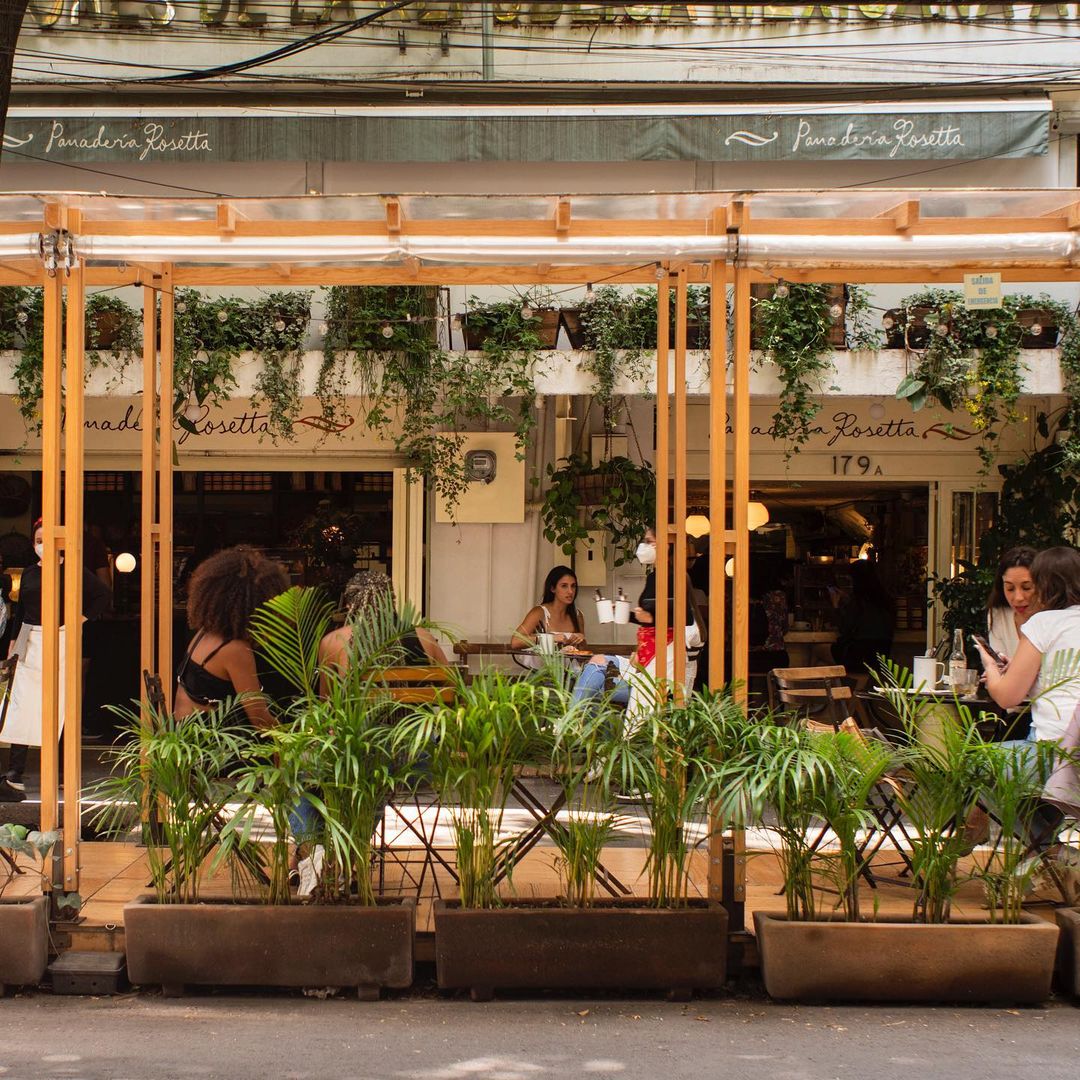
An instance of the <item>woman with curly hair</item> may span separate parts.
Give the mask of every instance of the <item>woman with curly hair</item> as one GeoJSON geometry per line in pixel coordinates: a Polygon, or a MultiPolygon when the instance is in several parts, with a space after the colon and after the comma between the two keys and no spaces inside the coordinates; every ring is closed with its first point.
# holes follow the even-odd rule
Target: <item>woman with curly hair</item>
{"type": "Polygon", "coordinates": [[[218,552],[199,565],[191,578],[187,611],[189,626],[196,632],[178,668],[175,712],[180,718],[215,706],[224,699],[244,694],[243,704],[248,717],[257,728],[271,728],[275,722],[261,691],[256,659],[248,634],[249,619],[257,607],[290,587],[285,569],[250,546],[241,545],[218,552]]]}

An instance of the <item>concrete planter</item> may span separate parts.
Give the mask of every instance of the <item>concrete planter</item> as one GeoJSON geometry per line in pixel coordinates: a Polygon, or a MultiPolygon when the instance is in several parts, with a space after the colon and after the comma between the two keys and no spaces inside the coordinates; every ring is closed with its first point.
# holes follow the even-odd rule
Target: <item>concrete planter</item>
{"type": "Polygon", "coordinates": [[[1032,915],[1027,915],[1015,926],[968,921],[937,925],[895,921],[852,923],[837,921],[791,922],[783,915],[757,911],[754,917],[763,978],[767,992],[776,999],[876,1001],[925,1001],[1038,1003],[1049,995],[1059,928],[1032,915]]]}
{"type": "Polygon", "coordinates": [[[42,896],[31,899],[0,900],[0,997],[6,986],[30,986],[38,984],[46,972],[48,957],[48,897],[42,896]]]}
{"type": "Polygon", "coordinates": [[[674,998],[687,999],[694,990],[720,987],[726,979],[728,914],[724,908],[697,901],[682,909],[663,910],[645,907],[641,898],[614,901],[603,901],[588,909],[563,908],[556,903],[516,902],[495,910],[463,910],[454,903],[437,901],[434,910],[438,986],[443,989],[469,989],[474,1000],[488,1000],[498,988],[583,990],[602,989],[667,990],[674,998]]]}
{"type": "Polygon", "coordinates": [[[1080,911],[1076,908],[1060,908],[1055,911],[1055,917],[1061,932],[1058,949],[1058,986],[1063,992],[1073,996],[1080,996],[1080,911]]]}
{"type": "Polygon", "coordinates": [[[405,988],[413,983],[415,900],[407,899],[380,904],[376,907],[303,905],[271,906],[252,903],[213,902],[188,905],[161,905],[147,895],[125,906],[124,921],[129,979],[135,984],[160,984],[167,997],[181,994],[186,985],[277,987],[356,987],[362,999],[376,999],[382,987],[405,988]]]}

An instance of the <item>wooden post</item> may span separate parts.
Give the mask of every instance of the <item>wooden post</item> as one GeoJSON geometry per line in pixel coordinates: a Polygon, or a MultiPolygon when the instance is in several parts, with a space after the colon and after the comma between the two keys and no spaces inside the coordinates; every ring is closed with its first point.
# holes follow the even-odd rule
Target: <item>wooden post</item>
{"type": "MultiPolygon", "coordinates": [[[[42,559],[42,711],[40,827],[42,831],[56,830],[59,817],[59,764],[58,760],[60,667],[59,662],[59,554],[63,547],[64,531],[60,523],[62,397],[62,284],[59,275],[44,278],[42,441],[42,524],[44,549],[42,559]]],[[[52,884],[57,887],[61,884],[54,873],[52,884]]]]}
{"type": "MultiPolygon", "coordinates": [[[[710,381],[709,506],[710,540],[708,632],[708,686],[716,694],[724,684],[725,613],[726,509],[727,332],[726,303],[726,265],[715,260],[710,267],[710,381]]],[[[708,899],[716,904],[727,900],[731,931],[743,930],[743,924],[725,893],[727,886],[735,877],[729,864],[730,851],[716,814],[710,811],[708,853],[708,899]]]]}
{"type": "MultiPolygon", "coordinates": [[[[147,693],[141,671],[155,672],[155,628],[156,492],[155,439],[157,416],[157,288],[149,284],[143,288],[143,380],[140,459],[141,475],[140,656],[140,692],[144,707],[142,713],[144,724],[149,724],[147,693]]],[[[163,678],[163,685],[170,685],[171,680],[163,678]]]]}
{"type": "Polygon", "coordinates": [[[158,491],[158,672],[164,685],[171,685],[173,665],[173,507],[174,503],[173,468],[174,328],[175,305],[172,266],[163,266],[160,278],[160,312],[161,333],[159,374],[158,491]]]}
{"type": "Polygon", "coordinates": [[[735,553],[734,560],[732,677],[737,683],[736,698],[745,703],[747,695],[749,632],[749,545],[748,511],[750,483],[750,289],[749,272],[743,268],[735,268],[735,359],[734,386],[734,430],[735,452],[733,487],[733,526],[735,534],[735,553]]]}
{"type": "Polygon", "coordinates": [[[725,540],[727,513],[726,491],[727,415],[727,317],[725,264],[714,260],[710,269],[710,371],[709,514],[710,526],[708,684],[711,690],[716,691],[725,683],[725,622],[726,578],[724,567],[726,560],[725,540]]]}
{"type": "Polygon", "coordinates": [[[675,404],[674,413],[675,448],[674,473],[674,528],[675,542],[673,562],[673,676],[675,701],[685,701],[686,649],[685,613],[687,606],[687,535],[685,529],[687,510],[687,402],[686,375],[687,323],[687,271],[681,267],[676,278],[676,299],[674,393],[675,404]]]}
{"type": "Polygon", "coordinates": [[[65,639],[64,692],[65,733],[64,744],[63,892],[77,892],[79,887],[79,849],[81,826],[82,671],[84,450],[84,390],[85,296],[82,266],[72,270],[68,279],[66,321],[66,360],[67,392],[65,401],[64,510],[65,551],[64,565],[64,635],[65,639]]]}
{"type": "Polygon", "coordinates": [[[654,568],[655,592],[655,669],[658,700],[663,701],[666,695],[668,608],[668,573],[669,501],[668,481],[670,468],[669,361],[670,275],[665,272],[657,285],[658,293],[656,404],[656,560],[654,568]]]}

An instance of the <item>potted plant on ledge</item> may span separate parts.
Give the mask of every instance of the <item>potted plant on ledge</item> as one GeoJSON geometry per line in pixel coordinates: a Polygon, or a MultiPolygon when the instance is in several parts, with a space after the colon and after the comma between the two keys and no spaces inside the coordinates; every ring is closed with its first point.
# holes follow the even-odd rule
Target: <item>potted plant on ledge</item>
{"type": "Polygon", "coordinates": [[[410,897],[381,901],[372,890],[373,839],[384,805],[411,765],[392,745],[388,719],[394,705],[378,682],[378,672],[400,654],[395,645],[416,620],[388,612],[371,614],[357,626],[345,671],[320,669],[317,647],[330,625],[331,608],[315,590],[294,588],[264,605],[252,619],[252,636],[274,667],[292,683],[297,698],[281,724],[263,733],[244,733],[229,725],[228,712],[200,714],[181,720],[158,716],[139,742],[119,751],[123,762],[119,782],[133,796],[163,803],[160,828],[170,859],[152,845],[147,847],[157,894],[125,906],[125,921],[129,974],[134,983],[160,983],[167,994],[181,993],[188,984],[356,988],[363,999],[376,999],[383,987],[404,988],[412,983],[415,903],[410,897]],[[318,877],[309,901],[292,895],[289,882],[290,835],[296,833],[318,877]],[[228,864],[233,885],[231,900],[206,901],[199,890],[202,872],[228,864]],[[258,823],[268,817],[272,827],[268,843],[259,842],[258,823]],[[240,802],[236,813],[226,809],[226,800],[240,802]]]}
{"type": "Polygon", "coordinates": [[[726,767],[727,796],[763,824],[765,806],[775,815],[787,903],[787,913],[754,912],[765,989],[775,998],[809,1000],[934,1001],[1034,1003],[1048,996],[1058,934],[1056,926],[1022,912],[1019,902],[1035,862],[1021,856],[1041,781],[1006,760],[1010,747],[984,742],[965,706],[956,705],[958,723],[942,725],[940,737],[923,743],[918,736],[926,707],[910,692],[910,678],[894,670],[885,692],[904,725],[907,741],[897,749],[877,745],[856,732],[811,732],[766,726],[726,767]],[[858,876],[866,866],[857,831],[880,825],[872,807],[884,782],[907,823],[913,872],[911,917],[863,913],[857,903],[858,876]],[[963,825],[979,805],[994,813],[1002,825],[988,855],[965,872],[960,863],[973,847],[963,825]],[[971,880],[983,882],[990,914],[984,918],[954,918],[953,903],[961,884],[971,880]],[[815,880],[824,876],[841,898],[831,911],[820,908],[815,880]],[[839,851],[824,850],[811,839],[824,824],[835,836],[839,851]]]}
{"type": "MultiPolygon", "coordinates": [[[[440,988],[469,990],[474,1000],[488,1000],[496,989],[660,989],[684,1000],[696,989],[714,989],[725,982],[727,955],[727,912],[721,906],[687,897],[692,842],[687,838],[686,821],[697,816],[718,741],[729,742],[733,718],[742,716],[729,698],[694,699],[685,706],[665,706],[630,732],[623,733],[621,712],[572,708],[560,692],[528,682],[519,691],[533,712],[532,733],[515,733],[510,741],[493,739],[489,745],[537,749],[545,743],[570,813],[548,814],[545,828],[555,845],[565,893],[551,898],[505,898],[494,891],[490,877],[481,891],[463,877],[462,900],[436,905],[436,953],[440,988]],[[648,856],[649,896],[597,896],[598,881],[621,893],[601,864],[604,845],[617,825],[610,802],[613,781],[651,794],[645,808],[653,832],[648,856]]],[[[433,782],[441,794],[445,780],[453,779],[458,795],[478,772],[466,746],[453,740],[443,761],[433,767],[433,782]]],[[[414,738],[454,731],[453,718],[445,710],[437,726],[414,720],[414,738]]],[[[483,713],[502,710],[500,693],[492,698],[471,702],[483,713]]],[[[476,849],[471,834],[458,830],[459,859],[476,849]]],[[[517,838],[506,840],[503,859],[514,855],[517,838]]],[[[505,807],[505,794],[488,801],[505,807]]],[[[475,712],[469,705],[459,718],[475,712]]],[[[505,793],[508,775],[499,782],[505,793]]],[[[489,839],[483,850],[494,851],[489,839]]]]}
{"type": "Polygon", "coordinates": [[[0,997],[7,986],[35,986],[44,976],[48,961],[49,898],[45,895],[5,898],[3,894],[16,876],[27,872],[18,862],[20,856],[33,860],[34,878],[39,882],[44,880],[44,865],[59,837],[59,833],[32,831],[21,825],[3,824],[0,828],[0,997]]]}

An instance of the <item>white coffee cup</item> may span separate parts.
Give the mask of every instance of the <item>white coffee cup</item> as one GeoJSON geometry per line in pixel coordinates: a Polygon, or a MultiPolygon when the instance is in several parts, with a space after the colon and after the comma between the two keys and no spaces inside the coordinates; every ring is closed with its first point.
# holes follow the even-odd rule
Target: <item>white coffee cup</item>
{"type": "Polygon", "coordinates": [[[548,655],[554,654],[556,650],[556,644],[555,635],[550,633],[541,632],[536,635],[537,648],[540,653],[548,655]]]}
{"type": "Polygon", "coordinates": [[[913,681],[915,689],[936,689],[944,675],[945,665],[933,657],[918,656],[913,659],[913,681]]]}
{"type": "Polygon", "coordinates": [[[631,605],[629,601],[625,600],[616,600],[613,605],[613,610],[614,622],[617,624],[627,624],[630,620],[631,605]]]}
{"type": "Polygon", "coordinates": [[[603,624],[614,622],[614,605],[611,600],[601,599],[596,601],[597,618],[599,622],[603,624]]]}

